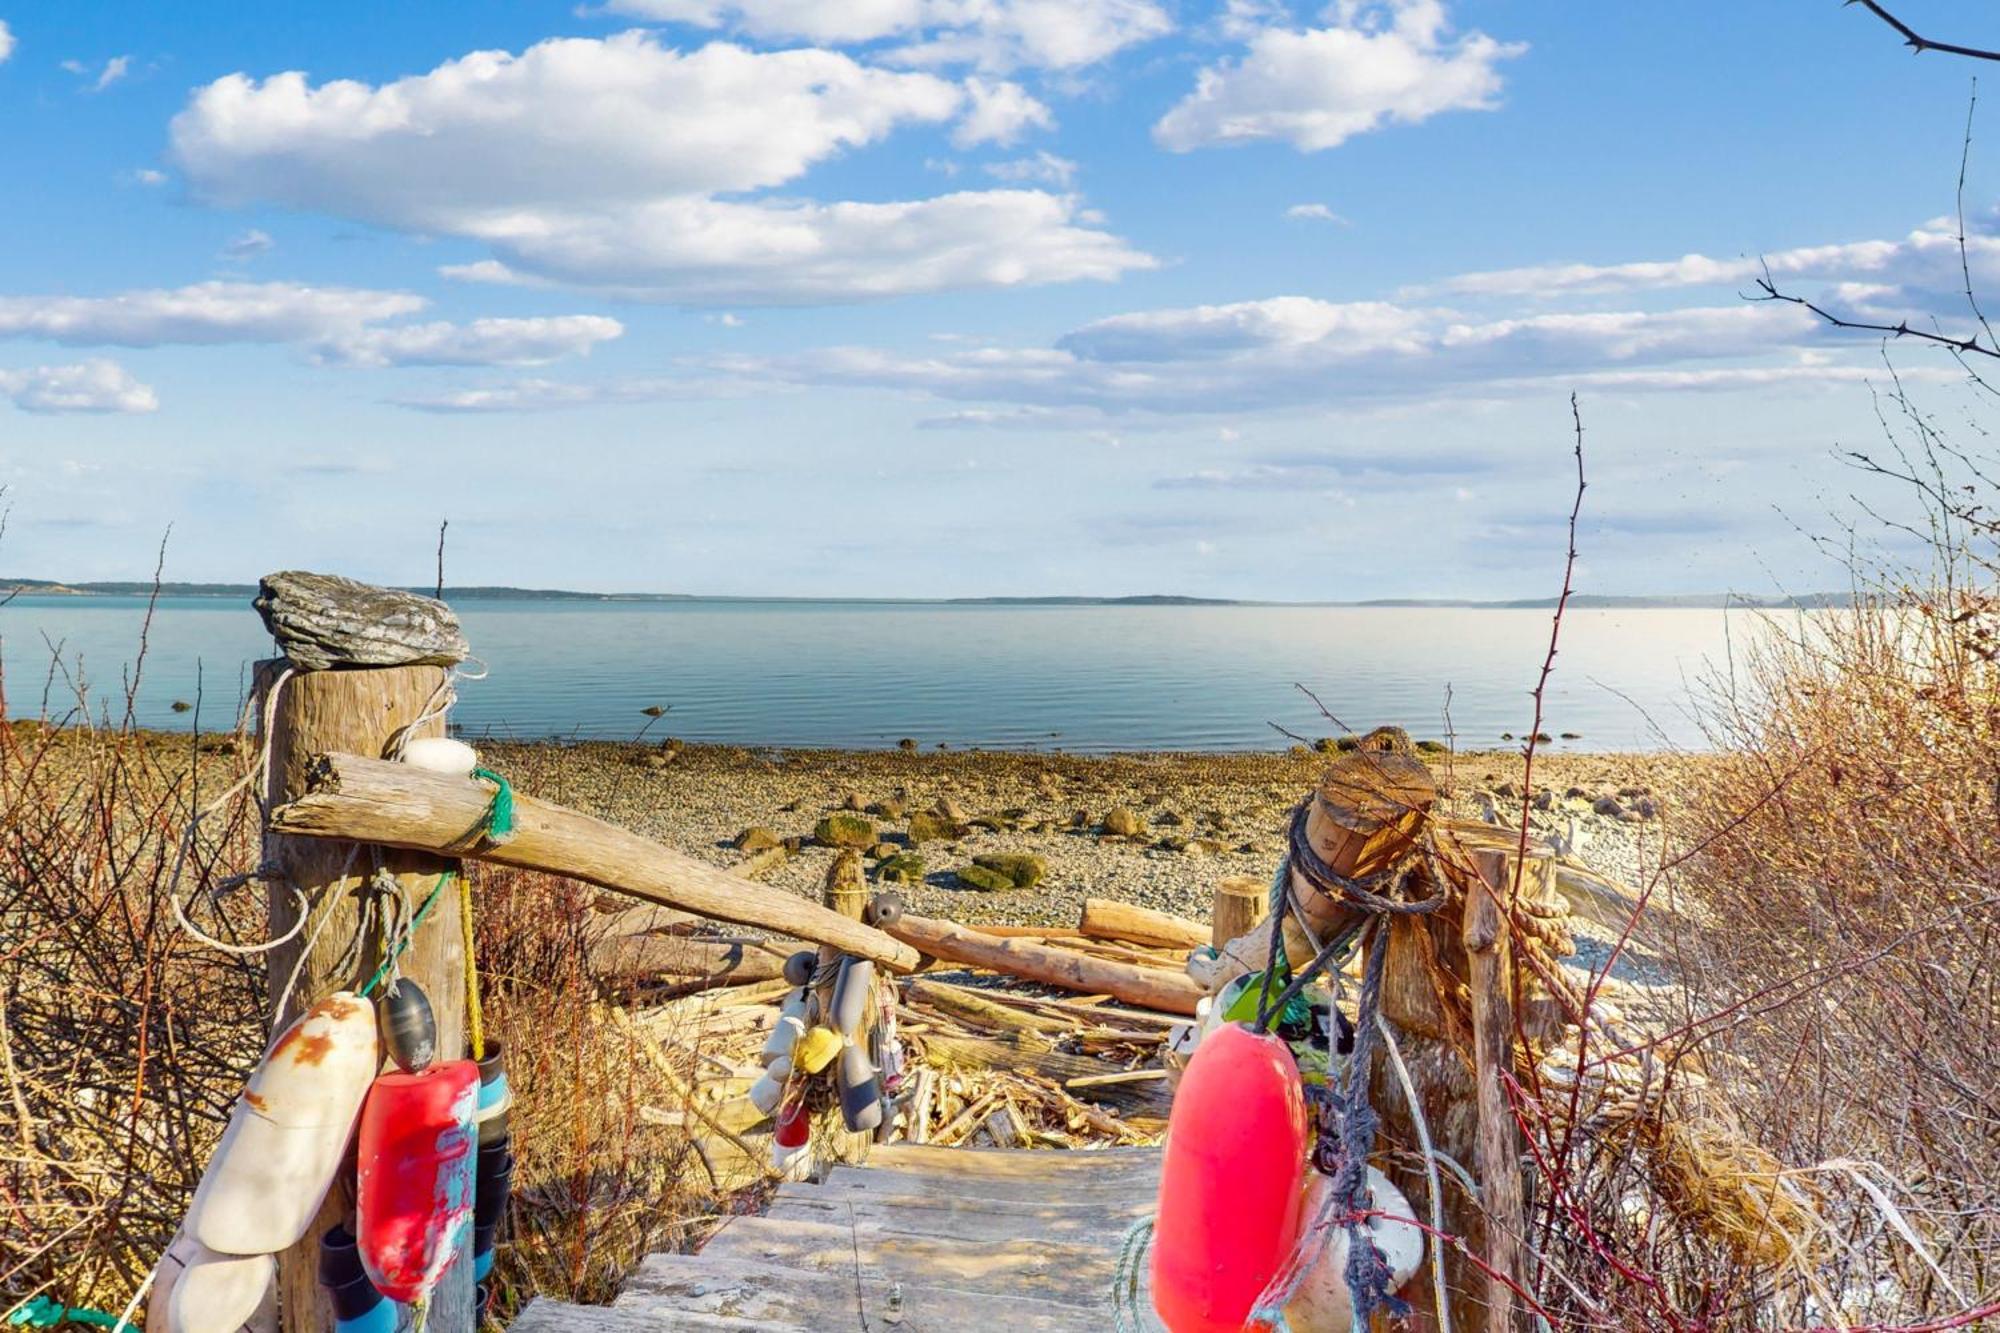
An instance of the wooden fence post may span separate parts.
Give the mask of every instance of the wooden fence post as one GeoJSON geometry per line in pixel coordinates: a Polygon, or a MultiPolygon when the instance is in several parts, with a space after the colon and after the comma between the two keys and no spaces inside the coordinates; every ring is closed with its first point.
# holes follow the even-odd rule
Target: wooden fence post
{"type": "MultiPolygon", "coordinates": [[[[340,969],[360,925],[360,907],[378,864],[414,907],[457,862],[422,853],[309,838],[270,837],[268,863],[283,874],[268,891],[270,930],[274,938],[292,929],[298,909],[291,885],[304,893],[311,918],[298,938],[268,954],[272,1025],[282,1026],[327,993],[359,986],[381,961],[380,938],[373,930],[361,942],[359,968],[340,969]]],[[[305,794],[307,767],[314,756],[328,752],[385,755],[397,736],[441,700],[448,670],[435,664],[302,671],[288,662],[267,662],[259,670],[259,698],[276,689],[259,715],[269,721],[266,801],[277,804],[305,794]]],[[[434,1007],[440,1053],[455,1057],[464,1051],[465,961],[456,903],[443,903],[417,932],[401,963],[402,974],[422,987],[434,1007]]],[[[316,1279],[317,1250],[321,1233],[337,1222],[352,1221],[351,1160],[303,1240],[279,1256],[280,1325],[290,1333],[316,1333],[333,1328],[332,1312],[316,1279]]],[[[470,1333],[475,1324],[469,1245],[435,1289],[428,1327],[437,1333],[470,1333]]],[[[412,736],[444,735],[445,718],[437,715],[413,730],[412,736]]]]}
{"type": "Polygon", "coordinates": [[[1270,887],[1269,881],[1250,876],[1228,876],[1221,880],[1214,889],[1211,916],[1211,944],[1218,952],[1231,941],[1253,930],[1268,914],[1270,887]]]}

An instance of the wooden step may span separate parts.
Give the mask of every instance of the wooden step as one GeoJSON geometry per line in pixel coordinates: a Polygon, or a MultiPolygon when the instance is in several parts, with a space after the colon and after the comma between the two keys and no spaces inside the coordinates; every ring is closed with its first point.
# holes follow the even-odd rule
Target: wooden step
{"type": "Polygon", "coordinates": [[[693,1311],[670,1309],[620,1309],[616,1307],[576,1305],[538,1297],[529,1303],[509,1326],[513,1333],[826,1333],[830,1325],[778,1323],[763,1319],[734,1318],[693,1311]]]}
{"type": "Polygon", "coordinates": [[[1108,1323],[1108,1308],[1084,1307],[1014,1295],[962,1291],[916,1279],[902,1281],[871,1270],[860,1275],[776,1270],[765,1264],[699,1255],[652,1255],[629,1278],[615,1308],[621,1311],[696,1311],[770,1321],[773,1326],[801,1325],[825,1331],[851,1327],[886,1328],[889,1311],[899,1305],[904,1328],[923,1330],[979,1329],[988,1333],[1021,1330],[1037,1333],[1101,1333],[1108,1323]]]}

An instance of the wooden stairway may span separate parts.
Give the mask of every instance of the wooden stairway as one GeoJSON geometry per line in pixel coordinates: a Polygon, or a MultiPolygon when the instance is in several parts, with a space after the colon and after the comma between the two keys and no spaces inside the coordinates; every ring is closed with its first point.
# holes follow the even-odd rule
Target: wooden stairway
{"type": "Polygon", "coordinates": [[[897,1144],[876,1146],[866,1167],[834,1167],[824,1184],[782,1184],[765,1214],[730,1220],[697,1254],[655,1254],[646,1258],[610,1307],[577,1306],[538,1298],[512,1324],[515,1333],[663,1333],[681,1330],[772,1330],[783,1333],[903,1329],[915,1333],[1016,1333],[1101,1333],[1112,1326],[1112,1281],[1129,1227],[1154,1209],[1160,1150],[1030,1151],[951,1149],[897,1144]],[[896,1321],[891,1288],[900,1292],[900,1319],[896,1321]]]}

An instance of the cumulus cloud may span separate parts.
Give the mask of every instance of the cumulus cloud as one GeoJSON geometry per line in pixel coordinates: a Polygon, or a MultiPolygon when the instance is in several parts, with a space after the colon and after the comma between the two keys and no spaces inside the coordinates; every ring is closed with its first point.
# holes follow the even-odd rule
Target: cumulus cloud
{"type": "Polygon", "coordinates": [[[427,301],[410,293],[350,288],[321,288],[296,284],[217,281],[173,289],[136,290],[105,297],[0,297],[0,338],[34,338],[74,346],[149,346],[254,343],[297,344],[328,363],[366,366],[538,364],[564,356],[585,354],[597,343],[623,333],[617,320],[592,316],[476,320],[469,323],[389,324],[427,308],[427,301]]]}
{"type": "Polygon", "coordinates": [[[1078,168],[1077,162],[1046,151],[1040,151],[1031,157],[986,164],[985,171],[997,179],[1013,183],[1039,182],[1066,189],[1072,184],[1078,168]]]}
{"type": "Polygon", "coordinates": [[[120,364],[100,358],[74,364],[0,370],[0,394],[21,410],[38,413],[150,413],[159,407],[155,390],[133,378],[120,364]]]}
{"type": "Polygon", "coordinates": [[[5,63],[11,56],[16,46],[16,40],[6,21],[0,19],[0,63],[5,63]]]}
{"type": "Polygon", "coordinates": [[[359,366],[448,366],[538,365],[573,356],[585,356],[598,343],[620,337],[625,330],[618,320],[597,316],[566,316],[545,318],[485,318],[462,324],[442,322],[358,330],[341,334],[320,345],[323,359],[359,366]]]}
{"type": "Polygon", "coordinates": [[[1385,4],[1349,0],[1333,9],[1334,25],[1321,28],[1253,27],[1242,55],[1201,70],[1194,90],[1154,125],[1155,141],[1174,152],[1278,138],[1306,152],[1332,148],[1357,135],[1397,123],[1415,124],[1447,111],[1493,109],[1501,91],[1500,63],[1526,51],[1523,44],[1501,42],[1477,31],[1453,36],[1442,0],[1386,0],[1385,4]]]}
{"type": "Polygon", "coordinates": [[[989,81],[975,77],[967,80],[965,86],[969,102],[968,109],[952,133],[951,142],[957,147],[964,149],[988,143],[1009,147],[1031,129],[1052,130],[1056,122],[1049,108],[1026,92],[1019,84],[1009,81],[989,81]]]}
{"type": "Polygon", "coordinates": [[[519,53],[478,52],[380,87],[347,80],[312,86],[296,71],[260,80],[233,74],[199,89],[172,124],[172,154],[198,195],[225,206],[260,202],[339,215],[419,233],[468,237],[490,247],[493,260],[455,267],[455,276],[518,281],[549,280],[666,301],[740,303],[837,301],[933,289],[1109,277],[1149,262],[1106,231],[1081,225],[1071,201],[1009,190],[886,203],[823,203],[741,196],[787,183],[834,154],[876,142],[903,125],[944,125],[972,106],[960,132],[986,138],[1019,130],[1035,113],[997,83],[980,94],[928,73],[879,69],[827,50],[756,52],[719,42],[685,54],[640,31],[599,40],[551,39],[519,53]]]}
{"type": "Polygon", "coordinates": [[[684,23],[711,29],[728,28],[762,40],[797,40],[836,45],[895,41],[886,56],[901,63],[934,65],[965,64],[1001,70],[1024,66],[1065,71],[1096,63],[1125,48],[1167,34],[1174,26],[1165,9],[1147,0],[897,0],[678,0],[610,0],[605,9],[646,20],[684,23]]]}

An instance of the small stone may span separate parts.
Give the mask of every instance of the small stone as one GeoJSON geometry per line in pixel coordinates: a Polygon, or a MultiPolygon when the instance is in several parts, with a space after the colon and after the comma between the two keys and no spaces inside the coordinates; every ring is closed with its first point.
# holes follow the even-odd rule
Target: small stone
{"type": "Polygon", "coordinates": [[[1013,881],[1003,874],[976,864],[960,868],[954,872],[958,883],[964,887],[984,892],[1000,892],[1011,891],[1016,887],[1013,881]]]}
{"type": "Polygon", "coordinates": [[[782,845],[782,841],[774,831],[764,826],[749,826],[740,831],[731,841],[731,845],[739,851],[748,852],[756,852],[782,845]]]}
{"type": "Polygon", "coordinates": [[[1154,817],[1154,824],[1165,827],[1185,827],[1188,822],[1187,817],[1177,811],[1167,808],[1154,817]]]}
{"type": "Polygon", "coordinates": [[[1540,811],[1548,811],[1554,808],[1555,797],[1551,789],[1543,788],[1535,792],[1532,803],[1534,809],[1540,811]]]}
{"type": "Polygon", "coordinates": [[[875,802],[866,806],[866,812],[883,819],[892,821],[901,820],[905,813],[905,807],[901,799],[892,798],[875,802]]]}
{"type": "Polygon", "coordinates": [[[846,811],[858,813],[864,811],[864,805],[858,793],[850,790],[842,794],[841,808],[846,811]]]}
{"type": "Polygon", "coordinates": [[[963,806],[949,796],[943,796],[933,806],[932,813],[949,824],[960,825],[967,823],[968,816],[963,806]]]}
{"type": "Polygon", "coordinates": [[[877,828],[873,821],[854,813],[836,813],[821,819],[814,828],[814,840],[826,846],[848,848],[864,848],[878,842],[877,828]]]}
{"type": "Polygon", "coordinates": [[[925,862],[921,856],[913,852],[900,852],[881,861],[876,868],[876,878],[882,882],[914,885],[922,883],[925,871],[925,862]]]}
{"type": "Polygon", "coordinates": [[[1598,798],[1594,801],[1591,808],[1595,814],[1616,818],[1624,816],[1627,812],[1616,796],[1606,795],[1598,798]]]}
{"type": "Polygon", "coordinates": [[[1031,888],[1040,883],[1047,873],[1047,863],[1039,856],[1023,853],[995,853],[976,856],[974,862],[975,866],[1007,876],[1013,887],[1022,889],[1031,888]]]}
{"type": "Polygon", "coordinates": [[[1589,793],[1579,786],[1572,786],[1564,790],[1563,795],[1565,799],[1589,799],[1589,793]]]}
{"type": "Polygon", "coordinates": [[[885,841],[876,844],[868,849],[868,856],[872,859],[879,861],[889,859],[899,854],[902,849],[896,844],[885,841]]]}
{"type": "Polygon", "coordinates": [[[1449,748],[1445,743],[1429,739],[1415,741],[1415,748],[1418,753],[1434,755],[1447,753],[1449,748]]]}
{"type": "Polygon", "coordinates": [[[913,738],[906,737],[900,739],[897,743],[898,749],[904,752],[913,752],[918,749],[918,742],[913,738]]]}
{"type": "Polygon", "coordinates": [[[1112,808],[1103,818],[1102,827],[1107,835],[1119,837],[1134,838],[1141,836],[1144,827],[1137,814],[1128,807],[1120,806],[1112,808]]]}
{"type": "Polygon", "coordinates": [[[1653,819],[1658,817],[1659,809],[1656,801],[1650,795],[1642,795],[1636,800],[1632,809],[1641,819],[1653,819]]]}

